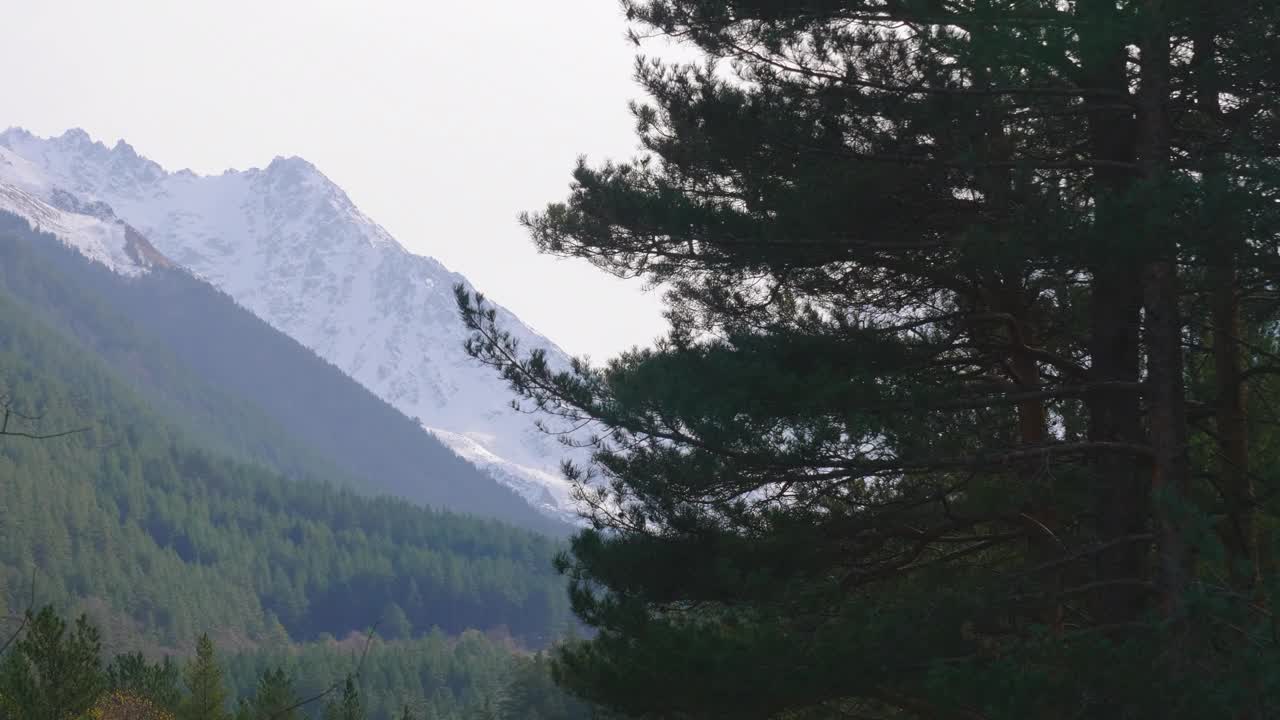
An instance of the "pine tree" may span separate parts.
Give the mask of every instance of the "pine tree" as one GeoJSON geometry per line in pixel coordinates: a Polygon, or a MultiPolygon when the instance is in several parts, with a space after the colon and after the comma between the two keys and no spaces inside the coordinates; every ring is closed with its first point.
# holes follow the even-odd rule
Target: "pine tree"
{"type": "Polygon", "coordinates": [[[399,604],[392,602],[387,607],[382,616],[382,622],[380,626],[381,632],[386,638],[394,640],[412,637],[412,625],[404,610],[399,604]]]}
{"type": "Polygon", "coordinates": [[[529,658],[517,658],[514,664],[498,705],[499,715],[503,720],[584,720],[597,716],[592,708],[555,685],[551,675],[549,658],[544,654],[539,654],[529,658]]]}
{"type": "Polygon", "coordinates": [[[32,720],[60,720],[77,716],[90,708],[105,687],[100,657],[101,645],[97,629],[82,614],[69,633],[67,625],[49,605],[34,614],[28,611],[22,634],[0,666],[0,697],[22,717],[32,720]]]}
{"type": "Polygon", "coordinates": [[[106,676],[106,687],[143,697],[169,711],[177,711],[182,702],[181,673],[179,668],[168,655],[160,663],[151,663],[139,652],[117,656],[107,669],[106,676]]]}
{"type": "Polygon", "coordinates": [[[1239,299],[1272,291],[1280,236],[1280,176],[1270,144],[1280,141],[1280,5],[1265,3],[956,0],[952,2],[627,0],[638,33],[677,36],[718,61],[704,65],[639,64],[638,74],[652,101],[635,109],[645,156],[631,163],[577,166],[570,199],[524,219],[540,249],[664,286],[673,332],[653,348],[626,353],[603,367],[550,367],[545,354],[520,348],[482,298],[457,289],[472,356],[498,370],[529,407],[549,415],[550,429],[596,425],[592,468],[567,467],[592,522],[558,564],[571,580],[574,610],[597,634],[558,653],[556,677],[584,697],[637,715],[771,718],[797,713],[871,717],[1211,717],[1280,709],[1271,677],[1280,649],[1265,631],[1273,587],[1257,580],[1256,537],[1266,474],[1273,452],[1249,434],[1275,430],[1251,417],[1239,385],[1268,390],[1276,307],[1256,301],[1247,325],[1239,299]]]}
{"type": "Polygon", "coordinates": [[[294,689],[292,681],[281,666],[271,670],[267,670],[261,675],[254,696],[246,702],[247,717],[253,720],[299,720],[302,716],[298,698],[294,689]]]}
{"type": "Polygon", "coordinates": [[[359,690],[352,676],[348,675],[345,681],[341,697],[326,704],[324,715],[324,720],[365,720],[366,716],[360,698],[359,690]]]}
{"type": "Polygon", "coordinates": [[[206,634],[202,634],[197,641],[195,657],[188,663],[184,674],[187,696],[182,704],[179,716],[181,720],[227,720],[231,717],[227,709],[228,693],[226,688],[222,669],[216,657],[214,644],[206,634]]]}

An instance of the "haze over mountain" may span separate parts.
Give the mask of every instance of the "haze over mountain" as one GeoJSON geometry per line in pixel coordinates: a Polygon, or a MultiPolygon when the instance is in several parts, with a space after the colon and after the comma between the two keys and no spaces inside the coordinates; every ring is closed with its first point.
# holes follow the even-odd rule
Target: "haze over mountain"
{"type": "MultiPolygon", "coordinates": [[[[352,653],[370,645],[364,633],[376,622],[376,646],[361,662],[366,677],[360,689],[368,720],[397,719],[407,697],[423,705],[433,718],[465,718],[509,672],[512,644],[535,649],[553,641],[571,621],[563,581],[552,567],[558,539],[512,525],[552,532],[565,529],[463,460],[353,380],[187,272],[154,264],[122,276],[45,233],[33,231],[25,218],[0,210],[0,407],[5,419],[0,445],[0,490],[6,517],[0,525],[0,602],[11,616],[37,601],[73,618],[83,612],[102,635],[104,656],[141,650],[149,657],[176,656],[169,692],[151,683],[145,696],[172,702],[180,696],[177,669],[204,632],[217,644],[234,698],[253,696],[265,667],[285,662],[300,691],[310,696],[350,672],[352,653]],[[421,507],[464,509],[468,515],[421,507]]],[[[12,710],[14,696],[29,707],[31,700],[11,673],[14,655],[8,653],[0,690],[0,718],[55,717],[12,710]]],[[[93,669],[76,665],[71,677],[92,679],[93,669]]]]}
{"type": "MultiPolygon", "coordinates": [[[[22,314],[39,319],[46,328],[75,342],[75,352],[105,364],[167,420],[166,427],[182,431],[200,447],[269,468],[290,478],[347,486],[366,495],[389,495],[442,509],[499,519],[543,532],[563,533],[564,525],[538,512],[515,493],[453,453],[436,438],[328,362],[244,309],[223,293],[181,269],[157,266],[133,275],[117,274],[46,233],[31,232],[27,219],[0,211],[0,294],[27,308],[22,314]]],[[[23,381],[0,382],[0,392],[21,400],[26,394],[23,381]]],[[[101,422],[113,424],[109,413],[97,415],[101,422]]]]}
{"type": "MultiPolygon", "coordinates": [[[[41,138],[13,127],[0,134],[0,207],[28,219],[121,275],[136,275],[171,261],[203,278],[271,325],[324,358],[409,417],[417,419],[448,446],[548,514],[565,517],[570,507],[568,488],[556,469],[567,450],[534,428],[529,418],[510,409],[507,388],[489,369],[477,366],[463,351],[464,330],[456,316],[451,286],[468,281],[431,258],[413,255],[351,202],[344,192],[304,159],[275,157],[266,167],[202,177],[188,171],[169,172],[122,141],[109,148],[76,129],[55,138],[41,138]]],[[[553,363],[568,360],[554,344],[501,308],[502,322],[528,347],[544,347],[553,363]]]]}

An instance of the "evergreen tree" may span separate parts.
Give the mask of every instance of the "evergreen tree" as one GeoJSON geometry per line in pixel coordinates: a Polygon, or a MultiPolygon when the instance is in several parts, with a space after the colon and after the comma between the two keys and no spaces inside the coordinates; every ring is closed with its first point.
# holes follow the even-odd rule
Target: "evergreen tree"
{"type": "Polygon", "coordinates": [[[178,711],[182,699],[182,674],[177,665],[168,655],[160,663],[151,663],[139,652],[117,656],[107,668],[106,677],[106,686],[111,689],[133,694],[146,699],[169,711],[178,711]]]}
{"type": "Polygon", "coordinates": [[[569,694],[555,684],[552,678],[549,658],[542,653],[529,658],[520,658],[514,663],[499,702],[499,716],[504,720],[585,720],[596,717],[597,713],[585,703],[569,694]]]}
{"type": "Polygon", "coordinates": [[[587,698],[637,715],[756,718],[797,716],[1044,718],[1268,716],[1280,711],[1274,679],[1280,650],[1266,630],[1277,574],[1259,555],[1259,525],[1274,526],[1277,508],[1264,487],[1274,455],[1266,396],[1251,404],[1243,388],[1269,393],[1276,306],[1243,299],[1272,293],[1280,233],[1280,170],[1270,149],[1280,137],[1280,5],[1269,2],[1026,0],[776,2],[769,0],[626,0],[639,34],[676,36],[708,55],[707,65],[638,64],[651,103],[635,108],[645,156],[632,163],[577,167],[570,199],[524,219],[541,249],[664,286],[673,332],[655,347],[626,353],[603,366],[550,367],[544,354],[522,351],[482,298],[457,289],[472,356],[498,369],[530,408],[545,412],[552,430],[595,424],[593,467],[566,467],[593,522],[558,564],[571,580],[574,610],[597,634],[557,653],[556,678],[587,698]]]}
{"type": "Polygon", "coordinates": [[[398,603],[392,602],[388,606],[382,617],[382,622],[380,626],[381,634],[392,640],[408,638],[412,636],[412,625],[403,609],[398,603]]]}
{"type": "Polygon", "coordinates": [[[187,696],[183,702],[179,717],[183,720],[228,720],[230,715],[227,709],[228,692],[224,682],[223,671],[216,658],[214,645],[207,634],[202,634],[197,641],[195,657],[188,664],[184,674],[187,696]]]}
{"type": "MultiPolygon", "coordinates": [[[[436,632],[411,640],[375,645],[361,662],[358,691],[359,705],[370,720],[393,720],[399,717],[406,702],[412,702],[412,711],[431,720],[460,720],[463,714],[509,680],[512,662],[510,647],[473,630],[455,637],[436,632]]],[[[363,653],[363,647],[347,643],[336,646],[312,644],[294,645],[287,654],[278,647],[260,648],[226,658],[227,677],[237,696],[247,701],[255,692],[262,675],[281,666],[305,699],[343,679],[351,669],[354,653],[363,653]]],[[[304,713],[321,718],[328,704],[341,708],[342,683],[333,692],[304,709],[304,713]]]]}
{"type": "Polygon", "coordinates": [[[352,677],[348,675],[345,681],[341,697],[326,704],[324,715],[324,720],[366,720],[366,715],[360,697],[359,690],[352,677]]]}
{"type": "Polygon", "coordinates": [[[48,605],[37,613],[27,612],[25,627],[0,667],[0,695],[19,717],[31,720],[61,720],[77,716],[90,708],[105,687],[100,657],[101,647],[98,630],[82,614],[69,633],[67,625],[48,605]]]}
{"type": "Polygon", "coordinates": [[[302,714],[299,704],[300,700],[295,692],[292,681],[281,666],[263,673],[259,680],[255,693],[241,708],[247,709],[247,717],[253,720],[300,720],[302,714]]]}

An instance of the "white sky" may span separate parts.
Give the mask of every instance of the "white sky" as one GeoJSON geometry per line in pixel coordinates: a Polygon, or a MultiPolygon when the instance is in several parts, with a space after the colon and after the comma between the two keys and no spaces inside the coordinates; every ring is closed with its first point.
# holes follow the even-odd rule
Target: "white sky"
{"type": "Polygon", "coordinates": [[[580,153],[595,161],[633,156],[637,145],[627,101],[642,96],[631,75],[635,47],[625,40],[625,21],[615,0],[451,0],[0,0],[5,31],[0,42],[0,129],[15,124],[45,137],[78,126],[109,146],[121,138],[171,171],[186,167],[202,174],[264,166],[276,155],[302,155],[346,190],[358,206],[413,251],[436,257],[570,352],[602,359],[632,345],[649,343],[664,328],[656,293],[642,293],[639,282],[620,282],[582,262],[539,257],[515,215],[567,197],[570,170],[580,153]]]}

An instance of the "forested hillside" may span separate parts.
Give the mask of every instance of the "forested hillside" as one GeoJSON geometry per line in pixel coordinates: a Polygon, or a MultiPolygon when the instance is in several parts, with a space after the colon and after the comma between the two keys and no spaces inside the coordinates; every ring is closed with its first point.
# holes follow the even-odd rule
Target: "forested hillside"
{"type": "MultiPolygon", "coordinates": [[[[397,633],[503,626],[534,643],[543,642],[567,614],[561,589],[548,564],[555,548],[550,540],[500,524],[421,508],[399,499],[362,497],[347,489],[292,480],[260,467],[224,459],[199,448],[189,436],[172,431],[106,369],[0,295],[0,383],[18,413],[41,417],[40,428],[88,427],[88,432],[42,441],[8,437],[0,446],[0,484],[6,519],[0,526],[0,569],[9,607],[19,606],[28,591],[34,567],[37,597],[65,604],[87,604],[98,609],[114,641],[182,646],[206,629],[235,643],[267,638],[310,639],[325,631],[337,635],[369,626],[388,613],[399,618],[397,633]]],[[[14,417],[10,430],[29,424],[14,417]]]]}
{"type": "Polygon", "coordinates": [[[257,466],[223,459],[199,448],[185,435],[171,431],[101,365],[46,328],[8,298],[0,297],[0,381],[15,410],[49,428],[89,427],[88,432],[44,441],[10,438],[0,445],[0,481],[6,521],[0,525],[0,564],[9,607],[20,606],[35,568],[37,596],[63,603],[86,602],[101,608],[115,639],[186,645],[197,631],[207,629],[234,641],[288,636],[300,640],[367,627],[390,611],[406,615],[399,632],[503,626],[533,642],[542,642],[565,617],[565,600],[548,563],[555,549],[550,540],[499,524],[416,507],[398,499],[361,497],[350,490],[291,480],[257,466]]]}
{"type": "Polygon", "coordinates": [[[556,549],[552,540],[499,523],[422,507],[393,497],[370,497],[324,479],[325,464],[289,442],[289,435],[249,404],[225,398],[159,344],[147,340],[125,317],[93,300],[90,268],[73,283],[63,280],[27,241],[46,241],[10,225],[0,239],[4,284],[0,294],[0,388],[10,414],[8,433],[84,430],[43,441],[13,435],[0,444],[0,495],[5,519],[0,525],[0,589],[9,608],[22,607],[30,595],[63,608],[89,610],[113,647],[188,648],[197,633],[207,631],[231,649],[343,635],[378,623],[383,637],[406,639],[432,630],[501,629],[526,645],[541,645],[568,624],[567,601],[549,562],[556,549]],[[152,397],[166,410],[205,405],[208,414],[177,423],[149,404],[152,397]],[[200,433],[216,423],[221,430],[212,446],[247,458],[237,461],[207,448],[200,433]],[[44,300],[43,308],[17,301],[8,290],[15,285],[44,300]],[[299,480],[247,460],[255,455],[305,476],[299,480]],[[121,377],[121,366],[147,393],[135,393],[121,377]],[[60,326],[43,321],[53,314],[60,326]]]}
{"type": "Polygon", "coordinates": [[[403,497],[511,517],[529,526],[559,529],[333,369],[199,282],[178,272],[125,280],[93,265],[10,216],[0,215],[0,408],[7,416],[0,442],[0,600],[18,616],[30,603],[54,607],[23,624],[0,669],[0,716],[38,717],[93,705],[92,714],[151,711],[193,718],[190,679],[197,638],[207,633],[217,648],[222,707],[260,718],[284,698],[311,698],[351,674],[351,686],[293,712],[311,716],[356,702],[363,719],[421,718],[526,717],[525,707],[502,700],[522,682],[524,701],[563,706],[569,700],[551,685],[546,665],[516,658],[515,650],[545,646],[572,626],[562,581],[552,567],[556,540],[494,520],[422,506],[403,497]],[[46,676],[50,661],[68,669],[66,675],[46,676]],[[70,623],[81,612],[89,624],[70,623]]]}
{"type": "Polygon", "coordinates": [[[537,513],[518,496],[455,455],[413,422],[296,342],[271,328],[226,296],[179,270],[157,270],[138,278],[124,278],[66,248],[53,237],[32,231],[23,219],[0,212],[0,288],[17,301],[22,313],[39,319],[78,343],[77,351],[99,357],[170,420],[196,435],[200,445],[289,474],[331,481],[367,494],[388,494],[448,510],[498,518],[544,532],[564,534],[566,527],[537,513]]]}

